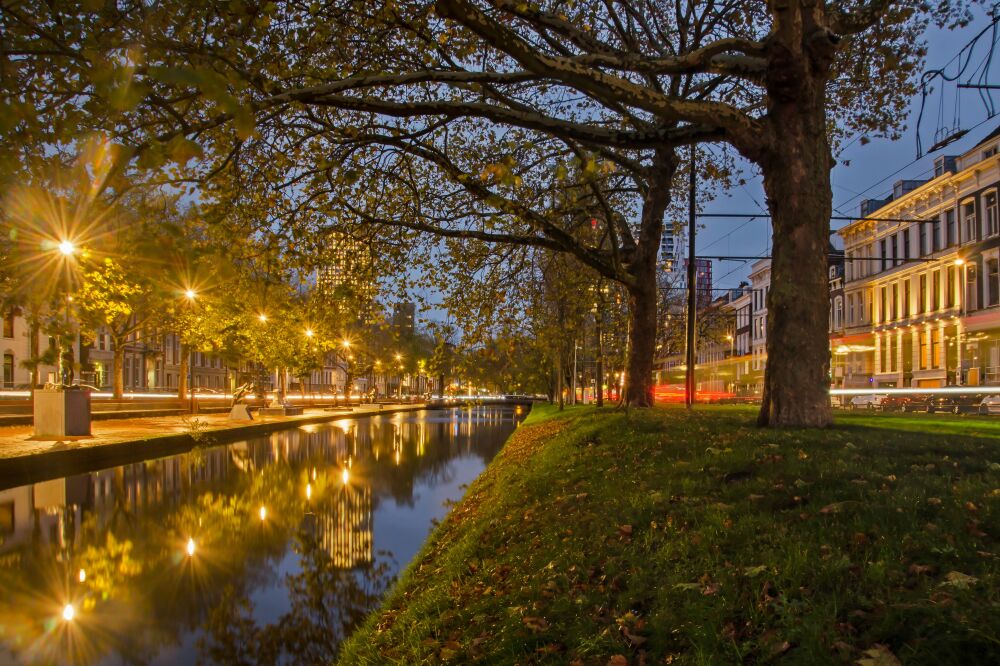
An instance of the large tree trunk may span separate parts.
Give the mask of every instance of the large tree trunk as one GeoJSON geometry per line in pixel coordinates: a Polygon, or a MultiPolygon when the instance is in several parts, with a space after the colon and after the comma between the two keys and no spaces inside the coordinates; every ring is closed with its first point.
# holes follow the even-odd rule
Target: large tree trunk
{"type": "Polygon", "coordinates": [[[32,394],[39,385],[40,375],[38,360],[40,353],[40,345],[39,341],[40,327],[36,319],[32,319],[29,328],[29,356],[33,364],[30,369],[31,375],[30,381],[32,394]]]}
{"type": "Polygon", "coordinates": [[[657,328],[657,262],[663,229],[663,219],[670,197],[673,178],[677,168],[677,159],[673,149],[662,149],[657,151],[651,169],[648,188],[644,197],[638,242],[631,255],[629,262],[629,271],[633,279],[631,284],[627,285],[630,317],[629,350],[626,371],[626,404],[635,407],[649,407],[653,405],[653,365],[656,348],[657,328]]]}
{"type": "MultiPolygon", "coordinates": [[[[653,403],[653,365],[655,352],[657,327],[657,304],[655,274],[649,279],[629,288],[628,292],[630,316],[629,349],[625,383],[626,397],[626,404],[632,407],[651,407],[653,403]]],[[[653,268],[655,272],[655,254],[653,268]]]]}
{"type": "Polygon", "coordinates": [[[124,343],[114,339],[113,360],[113,397],[116,399],[122,399],[124,390],[124,343]]]}
{"type": "Polygon", "coordinates": [[[183,344],[180,347],[180,355],[178,379],[178,398],[182,400],[187,398],[188,386],[189,379],[190,349],[187,345],[183,344]]]}
{"type": "Polygon", "coordinates": [[[830,172],[833,162],[827,135],[825,107],[825,78],[798,74],[795,81],[785,80],[773,82],[780,89],[772,95],[769,117],[774,142],[761,164],[773,227],[773,241],[770,288],[767,300],[767,362],[762,405],[758,420],[760,426],[828,426],[832,420],[829,397],[828,276],[829,221],[832,209],[830,172]]]}

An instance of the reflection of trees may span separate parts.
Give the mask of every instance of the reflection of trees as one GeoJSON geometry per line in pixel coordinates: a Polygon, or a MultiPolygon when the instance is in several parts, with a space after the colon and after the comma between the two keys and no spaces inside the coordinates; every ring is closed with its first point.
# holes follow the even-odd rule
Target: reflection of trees
{"type": "Polygon", "coordinates": [[[438,483],[446,479],[452,457],[471,453],[488,461],[499,449],[511,428],[511,421],[473,419],[459,411],[388,421],[357,421],[324,428],[296,429],[228,447],[207,448],[182,455],[115,468],[63,480],[63,504],[39,505],[37,485],[6,491],[34,505],[30,523],[19,522],[21,532],[0,544],[0,641],[26,663],[94,663],[115,652],[123,663],[145,663],[195,630],[207,633],[201,657],[225,663],[271,663],[290,660],[308,663],[326,662],[340,640],[377,601],[395,568],[389,561],[374,556],[372,515],[379,497],[391,496],[399,504],[412,504],[414,483],[438,483]],[[292,609],[273,626],[257,627],[251,602],[253,592],[280,582],[287,587],[292,609]],[[282,578],[276,569],[290,545],[299,556],[301,569],[282,578]],[[71,626],[60,622],[59,614],[68,601],[79,610],[71,626]],[[189,558],[184,550],[189,537],[196,543],[196,554],[189,558]],[[349,487],[345,487],[341,474],[345,465],[351,465],[349,487]],[[76,578],[80,568],[87,572],[83,582],[76,578]],[[266,507],[266,520],[260,520],[259,507],[266,507]]]}
{"type": "Polygon", "coordinates": [[[212,663],[244,665],[266,665],[286,663],[305,664],[333,663],[339,644],[378,603],[393,578],[391,562],[385,559],[354,569],[341,568],[311,529],[300,529],[295,537],[294,549],[300,557],[301,571],[285,577],[291,608],[275,623],[259,627],[253,619],[253,605],[247,596],[241,596],[230,587],[222,601],[210,614],[205,627],[205,636],[198,642],[202,657],[212,663]]]}

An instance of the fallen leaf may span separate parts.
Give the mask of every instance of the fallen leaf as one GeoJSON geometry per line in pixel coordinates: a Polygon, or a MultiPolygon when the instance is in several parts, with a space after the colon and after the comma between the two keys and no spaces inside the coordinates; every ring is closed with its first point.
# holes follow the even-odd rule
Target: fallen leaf
{"type": "Polygon", "coordinates": [[[744,569],[744,575],[751,578],[759,575],[766,572],[768,569],[767,565],[760,565],[758,566],[748,567],[744,569]]]}
{"type": "Polygon", "coordinates": [[[855,663],[860,666],[902,666],[899,660],[885,644],[874,644],[870,649],[863,651],[863,656],[855,663]]]}
{"type": "Polygon", "coordinates": [[[624,535],[629,536],[632,534],[633,530],[632,526],[629,524],[618,525],[619,532],[624,535]]]}
{"type": "Polygon", "coordinates": [[[523,618],[523,622],[527,628],[534,632],[544,631],[549,626],[545,618],[528,616],[523,618]]]}
{"type": "Polygon", "coordinates": [[[957,588],[958,589],[967,589],[978,582],[978,578],[956,571],[952,571],[945,575],[945,581],[940,584],[957,588]]]}
{"type": "Polygon", "coordinates": [[[612,656],[607,663],[607,666],[628,666],[628,660],[624,655],[618,654],[612,656]]]}

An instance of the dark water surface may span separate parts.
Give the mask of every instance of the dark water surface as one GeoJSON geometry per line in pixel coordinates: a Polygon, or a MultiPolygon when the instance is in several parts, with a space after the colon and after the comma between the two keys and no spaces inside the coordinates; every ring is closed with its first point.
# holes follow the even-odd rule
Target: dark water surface
{"type": "Polygon", "coordinates": [[[191,452],[0,491],[0,663],[23,664],[221,664],[330,663],[340,642],[378,603],[397,574],[418,551],[434,525],[498,451],[524,415],[510,406],[408,413],[306,426],[220,447],[207,444],[191,452]]]}

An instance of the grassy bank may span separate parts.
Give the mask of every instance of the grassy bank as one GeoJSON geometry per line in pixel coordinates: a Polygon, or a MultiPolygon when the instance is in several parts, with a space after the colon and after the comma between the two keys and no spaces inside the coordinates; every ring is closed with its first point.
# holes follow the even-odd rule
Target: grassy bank
{"type": "Polygon", "coordinates": [[[537,408],[438,530],[399,582],[383,609],[344,645],[343,663],[722,663],[740,662],[909,664],[1000,663],[1000,420],[943,416],[844,415],[831,431],[760,431],[752,427],[752,413],[742,408],[703,408],[690,416],[675,408],[625,414],[578,407],[560,415],[545,407],[537,408]]]}

